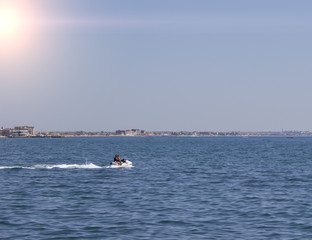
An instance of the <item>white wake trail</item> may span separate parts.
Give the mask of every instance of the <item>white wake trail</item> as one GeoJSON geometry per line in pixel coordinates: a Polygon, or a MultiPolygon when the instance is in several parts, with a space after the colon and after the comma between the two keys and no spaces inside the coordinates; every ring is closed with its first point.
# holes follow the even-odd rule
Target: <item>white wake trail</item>
{"type": "Polygon", "coordinates": [[[87,163],[89,164],[80,164],[82,165],[76,164],[65,164],[47,165],[43,165],[25,166],[0,166],[0,170],[3,169],[52,169],[56,168],[65,169],[93,169],[104,168],[100,166],[98,166],[92,163],[87,163]]]}

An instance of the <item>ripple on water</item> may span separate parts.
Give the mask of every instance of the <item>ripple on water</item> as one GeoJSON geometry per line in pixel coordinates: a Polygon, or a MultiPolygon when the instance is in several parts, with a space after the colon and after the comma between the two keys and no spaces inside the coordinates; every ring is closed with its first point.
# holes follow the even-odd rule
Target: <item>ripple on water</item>
{"type": "Polygon", "coordinates": [[[312,158],[311,138],[289,140],[282,138],[99,138],[69,138],[67,139],[0,139],[0,230],[4,239],[187,239],[312,239],[312,197],[312,158]],[[119,153],[132,161],[135,167],[130,169],[106,169],[115,153],[119,153]]]}

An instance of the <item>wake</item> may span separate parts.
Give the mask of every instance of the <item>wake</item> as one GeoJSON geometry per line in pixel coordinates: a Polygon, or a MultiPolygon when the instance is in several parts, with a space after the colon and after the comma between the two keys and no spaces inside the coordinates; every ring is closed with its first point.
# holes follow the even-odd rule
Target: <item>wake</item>
{"type": "Polygon", "coordinates": [[[53,169],[57,168],[62,169],[96,169],[103,168],[103,167],[95,165],[96,164],[90,163],[88,164],[80,164],[82,165],[76,164],[67,164],[49,165],[43,165],[25,166],[0,166],[0,170],[5,169],[43,169],[53,169]]]}

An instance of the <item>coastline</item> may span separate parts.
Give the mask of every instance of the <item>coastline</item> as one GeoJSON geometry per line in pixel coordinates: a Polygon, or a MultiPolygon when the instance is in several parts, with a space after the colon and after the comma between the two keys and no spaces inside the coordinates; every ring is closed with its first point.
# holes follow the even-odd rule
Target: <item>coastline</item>
{"type": "Polygon", "coordinates": [[[119,138],[117,137],[126,138],[157,138],[162,137],[175,138],[173,137],[182,138],[187,138],[185,137],[194,138],[262,138],[260,137],[272,138],[276,137],[277,138],[286,138],[290,139],[297,138],[307,138],[312,137],[312,135],[294,135],[290,136],[284,135],[251,135],[247,136],[239,135],[232,136],[234,135],[201,135],[197,136],[185,135],[164,135],[142,136],[138,135],[136,136],[132,136],[112,135],[63,135],[59,136],[0,136],[0,138],[16,138],[20,139],[21,138],[25,139],[34,138],[87,138],[119,138]]]}

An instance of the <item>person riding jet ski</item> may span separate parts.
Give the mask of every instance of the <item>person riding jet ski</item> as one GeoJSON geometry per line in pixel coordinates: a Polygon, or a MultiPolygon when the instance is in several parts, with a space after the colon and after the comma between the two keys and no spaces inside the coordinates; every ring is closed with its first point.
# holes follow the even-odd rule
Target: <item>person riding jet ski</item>
{"type": "Polygon", "coordinates": [[[122,160],[118,154],[116,154],[114,158],[114,162],[118,164],[119,165],[123,165],[121,164],[126,162],[126,159],[123,158],[122,160]]]}

